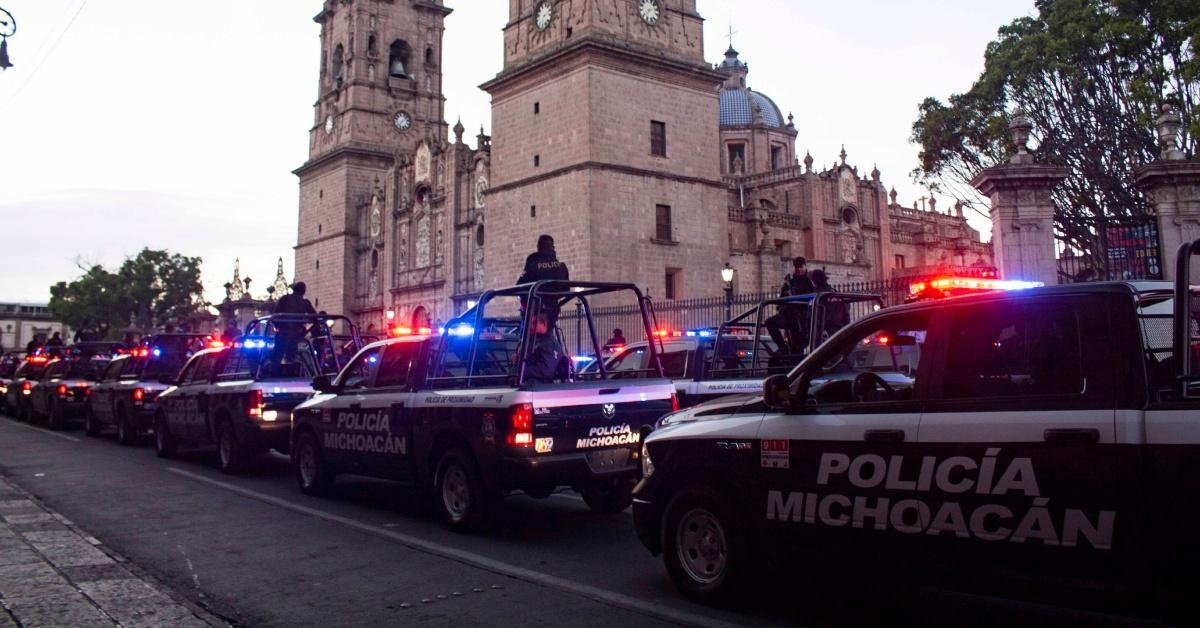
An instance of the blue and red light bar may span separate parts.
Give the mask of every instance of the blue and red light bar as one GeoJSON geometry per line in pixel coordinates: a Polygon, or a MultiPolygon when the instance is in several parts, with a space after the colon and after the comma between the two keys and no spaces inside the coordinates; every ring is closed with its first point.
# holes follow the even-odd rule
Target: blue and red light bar
{"type": "Polygon", "coordinates": [[[917,295],[930,289],[942,291],[957,290],[988,291],[1000,291],[1019,290],[1044,287],[1042,282],[965,277],[941,277],[931,280],[914,282],[909,285],[909,295],[917,295]]]}

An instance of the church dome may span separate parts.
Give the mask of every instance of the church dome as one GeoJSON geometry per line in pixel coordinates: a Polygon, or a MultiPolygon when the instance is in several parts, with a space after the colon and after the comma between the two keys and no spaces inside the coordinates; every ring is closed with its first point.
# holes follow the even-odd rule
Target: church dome
{"type": "Polygon", "coordinates": [[[784,128],[783,117],[779,108],[768,96],[745,88],[738,87],[722,89],[719,102],[720,116],[720,126],[748,126],[756,123],[755,114],[761,115],[761,124],[773,128],[784,128]]]}
{"type": "Polygon", "coordinates": [[[730,47],[723,62],[717,66],[718,70],[726,74],[728,78],[720,93],[719,105],[720,117],[720,127],[761,125],[771,128],[784,128],[784,118],[774,101],[764,94],[746,88],[745,76],[748,72],[748,65],[739,60],[737,51],[730,47]]]}

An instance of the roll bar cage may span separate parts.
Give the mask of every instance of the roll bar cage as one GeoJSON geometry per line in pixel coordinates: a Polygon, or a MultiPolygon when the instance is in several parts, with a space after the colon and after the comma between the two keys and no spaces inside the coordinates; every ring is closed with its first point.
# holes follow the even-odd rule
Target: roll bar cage
{"type": "MultiPolygon", "coordinates": [[[[750,368],[747,372],[752,375],[760,372],[759,362],[762,353],[760,349],[765,326],[765,312],[769,306],[808,306],[810,313],[823,313],[830,302],[835,300],[844,303],[854,303],[873,302],[881,309],[885,306],[881,295],[869,293],[848,293],[831,291],[811,293],[765,300],[748,310],[719,326],[714,346],[715,349],[708,365],[709,373],[720,373],[723,369],[718,369],[722,339],[731,335],[730,329],[741,326],[747,326],[747,319],[753,316],[754,324],[753,337],[755,341],[753,356],[750,368]]],[[[802,355],[809,355],[823,340],[818,328],[825,316],[810,315],[808,317],[807,341],[802,355]]],[[[765,368],[769,370],[769,363],[765,368]]]]}
{"type": "Polygon", "coordinates": [[[1200,394],[1192,393],[1192,384],[1200,381],[1200,373],[1195,372],[1196,367],[1193,347],[1200,343],[1200,337],[1192,336],[1191,327],[1194,315],[1191,276],[1191,262],[1193,256],[1200,256],[1200,240],[1182,243],[1177,252],[1174,294],[1174,313],[1173,352],[1175,356],[1177,389],[1177,393],[1180,399],[1199,398],[1200,394]]]}
{"type": "MultiPolygon", "coordinates": [[[[243,336],[255,336],[251,332],[262,324],[274,326],[277,334],[279,324],[288,324],[310,326],[308,330],[308,336],[314,340],[325,340],[328,347],[332,349],[336,340],[346,338],[348,334],[334,334],[332,329],[335,325],[330,323],[343,322],[349,331],[348,335],[354,346],[351,356],[363,348],[364,344],[357,328],[351,319],[343,315],[327,314],[307,314],[277,313],[254,318],[248,323],[243,332],[243,336]]],[[[337,351],[331,351],[338,372],[346,366],[338,356],[337,351]]],[[[317,349],[313,347],[313,353],[317,354],[317,349]]],[[[317,365],[322,364],[318,359],[317,365]]]]}
{"type": "MultiPolygon", "coordinates": [[[[478,333],[488,324],[500,323],[520,330],[516,360],[515,385],[524,385],[527,361],[532,351],[535,314],[542,310],[542,303],[550,302],[560,310],[572,301],[579,300],[595,356],[602,355],[601,341],[596,331],[590,298],[600,295],[629,291],[636,296],[647,338],[655,338],[653,331],[657,325],[652,303],[635,284],[624,283],[544,280],[506,288],[486,291],[481,294],[476,305],[444,325],[447,331],[463,325],[470,325],[473,330],[470,355],[465,378],[467,387],[471,387],[476,379],[495,379],[494,375],[475,375],[479,343],[478,333]],[[518,297],[524,305],[520,318],[486,319],[483,314],[488,303],[502,297],[518,297]]],[[[658,377],[663,377],[661,339],[658,343],[649,343],[654,373],[658,377]]],[[[601,379],[606,381],[609,376],[604,361],[600,360],[598,365],[601,379]]],[[[453,335],[446,332],[442,340],[443,348],[453,335]]]]}

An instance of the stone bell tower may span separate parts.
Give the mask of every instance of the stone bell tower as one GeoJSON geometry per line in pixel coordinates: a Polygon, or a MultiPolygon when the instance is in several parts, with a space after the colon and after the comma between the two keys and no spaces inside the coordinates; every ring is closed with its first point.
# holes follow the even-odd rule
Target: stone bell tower
{"type": "Polygon", "coordinates": [[[704,61],[702,19],[693,0],[510,0],[510,17],[504,32],[504,71],[483,86],[493,98],[492,175],[484,272],[489,288],[514,281],[539,232],[554,235],[560,257],[571,267],[571,278],[636,282],[657,297],[678,298],[720,294],[719,272],[728,255],[726,224],[726,191],[721,181],[718,93],[724,78],[704,61]]]}
{"type": "Polygon", "coordinates": [[[446,139],[441,63],[444,19],[451,11],[439,0],[325,0],[321,11],[314,19],[321,27],[321,61],[308,161],[294,172],[300,179],[300,210],[295,279],[308,283],[308,296],[319,310],[347,314],[382,299],[380,281],[367,278],[386,249],[384,224],[391,212],[383,191],[398,158],[410,158],[421,140],[446,139]]]}

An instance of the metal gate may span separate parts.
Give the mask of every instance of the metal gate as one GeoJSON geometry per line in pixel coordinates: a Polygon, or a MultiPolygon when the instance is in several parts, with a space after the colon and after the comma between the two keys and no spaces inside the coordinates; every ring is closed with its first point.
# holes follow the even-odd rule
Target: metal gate
{"type": "Polygon", "coordinates": [[[1154,280],[1163,278],[1163,271],[1159,228],[1156,215],[1145,216],[1055,217],[1058,280],[1060,284],[1114,280],[1154,280]]]}

